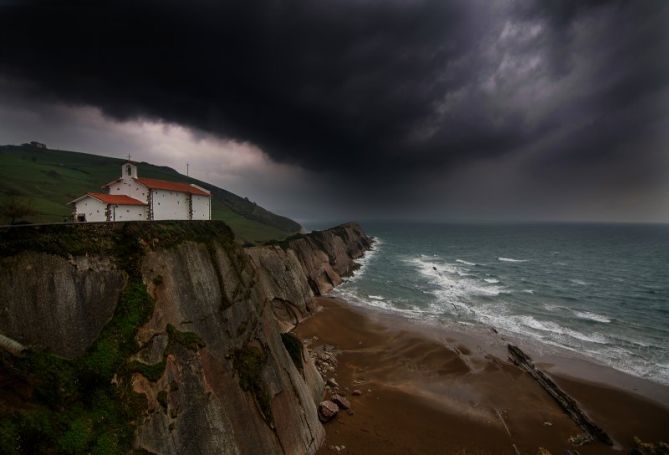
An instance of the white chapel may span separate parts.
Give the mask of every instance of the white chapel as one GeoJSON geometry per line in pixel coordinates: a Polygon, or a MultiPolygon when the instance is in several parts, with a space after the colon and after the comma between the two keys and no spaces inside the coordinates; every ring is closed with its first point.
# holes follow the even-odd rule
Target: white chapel
{"type": "Polygon", "coordinates": [[[70,202],[74,207],[74,220],[78,222],[150,221],[155,220],[211,220],[211,193],[203,188],[190,183],[175,182],[138,177],[137,166],[131,162],[125,162],[122,167],[121,177],[103,186],[107,193],[90,192],[70,202]]]}

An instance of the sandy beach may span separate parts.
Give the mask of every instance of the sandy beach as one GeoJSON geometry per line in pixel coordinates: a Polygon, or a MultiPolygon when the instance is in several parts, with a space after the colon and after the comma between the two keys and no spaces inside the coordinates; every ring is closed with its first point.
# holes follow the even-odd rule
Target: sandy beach
{"type": "MultiPolygon", "coordinates": [[[[334,420],[326,424],[327,439],[319,453],[327,454],[339,451],[352,454],[467,454],[508,453],[536,454],[541,446],[556,455],[570,449],[582,454],[627,453],[632,446],[635,435],[645,441],[669,440],[669,408],[666,401],[668,387],[657,384],[614,372],[608,374],[603,367],[580,367],[578,362],[561,365],[539,358],[536,363],[548,373],[614,441],[613,447],[594,441],[576,448],[568,439],[583,432],[537,382],[507,359],[505,338],[498,334],[481,337],[466,332],[448,331],[353,306],[333,298],[319,298],[320,311],[299,324],[295,332],[314,351],[325,349],[337,354],[337,367],[327,376],[334,378],[351,403],[351,410],[340,412],[334,420]],[[625,389],[613,385],[624,384],[625,389]]],[[[532,354],[531,346],[519,346],[532,354]]]]}

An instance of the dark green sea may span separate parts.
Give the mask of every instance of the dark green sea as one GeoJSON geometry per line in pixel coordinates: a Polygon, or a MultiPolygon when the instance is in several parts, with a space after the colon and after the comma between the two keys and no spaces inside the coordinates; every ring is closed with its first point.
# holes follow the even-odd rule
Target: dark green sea
{"type": "Polygon", "coordinates": [[[487,328],[492,326],[502,333],[516,338],[529,339],[586,356],[616,369],[669,385],[669,225],[582,224],[429,224],[384,222],[363,224],[364,230],[377,239],[374,249],[362,260],[363,268],[333,293],[354,304],[378,308],[430,323],[487,328]]]}

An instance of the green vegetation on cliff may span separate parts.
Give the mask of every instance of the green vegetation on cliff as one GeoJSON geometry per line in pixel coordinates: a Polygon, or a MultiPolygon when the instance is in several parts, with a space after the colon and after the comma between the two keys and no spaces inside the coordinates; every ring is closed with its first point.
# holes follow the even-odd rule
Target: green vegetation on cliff
{"type": "Polygon", "coordinates": [[[247,451],[262,453],[299,453],[315,451],[325,436],[314,407],[303,398],[314,395],[323,384],[307,371],[301,340],[289,334],[281,336],[272,318],[292,323],[296,315],[308,315],[313,292],[326,292],[371,243],[355,224],[339,227],[345,239],[328,231],[315,233],[301,241],[292,241],[293,252],[261,247],[243,249],[223,221],[147,223],[54,224],[33,226],[0,227],[0,262],[2,270],[0,311],[12,317],[0,318],[0,332],[29,347],[28,352],[4,342],[15,356],[0,353],[0,453],[130,453],[135,446],[139,453],[201,453],[247,451]],[[238,422],[259,431],[236,431],[238,422]],[[48,346],[53,352],[38,350],[35,346],[48,346]],[[295,372],[293,363],[304,372],[295,372]]]}
{"type": "Polygon", "coordinates": [[[99,338],[83,357],[73,360],[67,360],[41,350],[31,350],[24,357],[16,358],[0,352],[0,365],[4,378],[24,394],[23,398],[31,404],[10,409],[0,409],[0,452],[7,455],[45,453],[84,454],[109,454],[126,453],[131,446],[133,437],[133,422],[145,405],[144,398],[130,390],[130,369],[124,367],[127,358],[139,349],[135,340],[136,330],[152,313],[153,305],[142,283],[132,276],[111,321],[107,324],[99,338]]]}
{"type": "MultiPolygon", "coordinates": [[[[235,237],[223,222],[162,222],[158,223],[128,223],[103,225],[54,225],[0,230],[0,257],[28,250],[40,251],[63,256],[93,254],[104,254],[113,257],[128,276],[128,282],[112,317],[96,340],[83,356],[71,361],[42,350],[29,350],[20,358],[0,350],[0,453],[8,455],[45,453],[82,454],[109,454],[126,453],[131,449],[136,419],[147,407],[146,397],[131,390],[132,373],[141,373],[154,382],[162,375],[165,367],[164,361],[152,366],[131,359],[140,349],[136,339],[137,329],[147,321],[153,312],[153,303],[142,280],[139,265],[144,250],[152,248],[169,248],[187,240],[207,242],[215,241],[226,247],[233,247],[235,237]]],[[[199,337],[192,332],[181,332],[171,326],[167,326],[170,341],[166,353],[175,343],[195,351],[204,345],[199,337]]]]}
{"type": "Polygon", "coordinates": [[[136,222],[89,224],[60,224],[24,227],[0,227],[0,257],[14,255],[24,251],[34,251],[58,255],[64,257],[90,255],[101,255],[115,257],[120,260],[123,266],[132,266],[131,261],[146,248],[169,248],[185,241],[209,242],[213,240],[230,247],[234,241],[233,233],[226,223],[219,221],[162,221],[152,223],[136,222]]]}
{"type": "Polygon", "coordinates": [[[234,355],[234,366],[239,378],[239,384],[242,390],[252,393],[261,412],[266,422],[271,423],[273,419],[271,408],[270,396],[264,384],[262,377],[262,371],[264,366],[267,361],[267,354],[264,350],[256,346],[250,345],[236,351],[234,355]]]}
{"type": "MultiPolygon", "coordinates": [[[[61,222],[70,215],[71,209],[66,203],[87,192],[100,191],[101,186],[118,177],[121,164],[125,161],[121,159],[67,151],[40,149],[29,146],[0,146],[0,205],[10,201],[18,201],[30,207],[37,214],[26,218],[32,222],[61,222]]],[[[261,241],[286,237],[300,230],[299,224],[287,218],[274,214],[246,199],[220,188],[180,174],[171,168],[157,166],[142,162],[138,164],[140,176],[167,180],[192,182],[211,191],[213,196],[212,218],[226,222],[241,241],[261,241]]],[[[0,219],[0,223],[7,223],[10,219],[0,219]]]]}

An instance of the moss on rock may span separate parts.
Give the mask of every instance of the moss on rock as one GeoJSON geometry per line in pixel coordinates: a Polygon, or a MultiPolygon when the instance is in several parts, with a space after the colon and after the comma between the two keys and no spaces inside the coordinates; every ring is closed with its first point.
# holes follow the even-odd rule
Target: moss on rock
{"type": "Polygon", "coordinates": [[[247,346],[234,352],[234,367],[239,377],[239,383],[241,388],[245,391],[252,393],[259,407],[265,421],[271,424],[273,420],[271,409],[271,398],[265,386],[262,376],[262,372],[267,360],[267,354],[262,350],[255,346],[247,346]]]}
{"type": "Polygon", "coordinates": [[[170,344],[176,343],[185,347],[190,350],[195,351],[206,346],[206,345],[198,335],[193,332],[183,332],[176,329],[172,324],[167,324],[167,331],[169,338],[169,342],[166,351],[169,352],[170,348],[170,344]]]}
{"type": "Polygon", "coordinates": [[[214,240],[227,246],[234,244],[234,234],[225,223],[218,221],[162,221],[149,223],[144,222],[92,223],[6,227],[0,228],[0,257],[12,256],[24,251],[34,251],[58,255],[63,257],[89,255],[99,255],[118,256],[120,248],[132,252],[146,248],[171,248],[185,241],[206,242],[214,240]]]}
{"type": "MultiPolygon", "coordinates": [[[[133,423],[147,407],[146,398],[133,392],[130,385],[131,374],[138,370],[152,378],[163,373],[159,365],[140,365],[127,360],[140,349],[136,341],[137,329],[149,319],[154,307],[139,274],[139,262],[141,258],[141,236],[134,235],[137,226],[125,225],[42,226],[21,231],[17,237],[12,230],[9,242],[1,242],[0,255],[14,254],[22,250],[35,250],[59,255],[80,254],[109,254],[128,273],[128,281],[111,319],[105,326],[97,339],[84,355],[72,360],[62,358],[44,350],[32,349],[19,358],[6,354],[0,355],[0,367],[11,383],[19,384],[26,395],[29,407],[0,411],[0,453],[17,454],[47,453],[95,454],[124,453],[131,449],[134,431],[133,423]]],[[[3,240],[7,239],[7,232],[3,231],[3,240]]]]}

